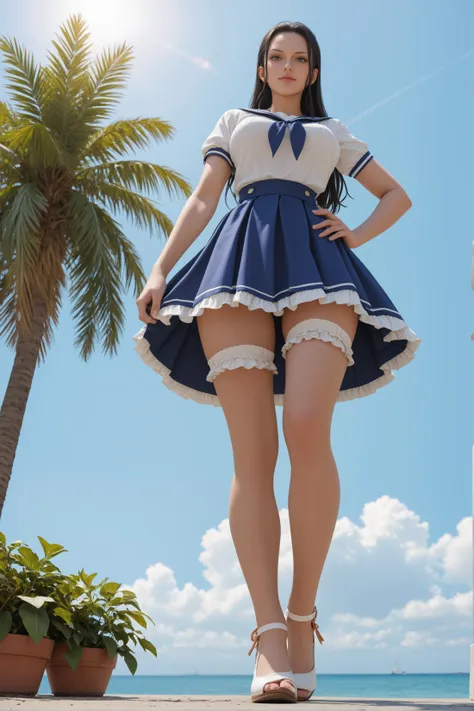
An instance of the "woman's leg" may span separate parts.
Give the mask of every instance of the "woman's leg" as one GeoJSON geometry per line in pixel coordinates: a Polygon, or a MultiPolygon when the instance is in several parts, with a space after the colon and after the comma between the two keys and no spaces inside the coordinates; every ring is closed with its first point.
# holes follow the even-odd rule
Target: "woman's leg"
{"type": "MultiPolygon", "coordinates": [[[[291,464],[291,477],[289,495],[289,514],[294,566],[293,583],[288,607],[291,612],[300,615],[310,614],[313,608],[320,579],[336,524],[340,500],[340,485],[337,467],[331,450],[330,434],[333,411],[348,362],[343,351],[332,343],[313,337],[292,345],[286,353],[285,394],[282,423],[291,464]]],[[[285,310],[282,319],[282,327],[285,340],[290,329],[302,320],[313,318],[329,320],[343,328],[352,342],[358,325],[358,316],[352,307],[346,305],[310,302],[299,305],[295,311],[285,310]]],[[[310,622],[305,623],[288,619],[288,641],[291,667],[294,672],[307,672],[313,668],[313,634],[310,622]]]]}
{"type": "MultiPolygon", "coordinates": [[[[233,451],[234,473],[231,489],[229,511],[230,528],[239,561],[254,607],[257,626],[272,622],[286,622],[278,596],[278,562],[280,543],[280,520],[273,487],[274,473],[278,451],[278,433],[273,391],[273,373],[266,369],[238,367],[218,373],[214,383],[229,429],[233,451]]],[[[222,349],[241,344],[262,346],[274,352],[275,335],[272,315],[260,309],[250,310],[242,305],[235,307],[225,305],[218,309],[207,309],[198,319],[198,327],[205,354],[208,360],[222,349]]],[[[257,675],[263,675],[273,671],[285,671],[290,669],[286,644],[286,633],[278,628],[264,632],[259,640],[260,654],[257,675]]],[[[282,686],[294,688],[288,680],[266,684],[265,691],[282,686]]]]}

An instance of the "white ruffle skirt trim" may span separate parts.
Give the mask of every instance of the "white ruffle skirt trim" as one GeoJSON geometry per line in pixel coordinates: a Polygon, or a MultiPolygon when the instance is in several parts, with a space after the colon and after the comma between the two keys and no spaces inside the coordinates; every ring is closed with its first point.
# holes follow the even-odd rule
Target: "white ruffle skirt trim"
{"type": "MultiPolygon", "coordinates": [[[[170,325],[171,316],[178,316],[182,322],[189,323],[207,309],[217,309],[226,304],[235,307],[243,305],[251,310],[260,309],[280,317],[286,307],[294,311],[300,303],[316,300],[323,304],[334,303],[351,305],[362,321],[375,327],[390,329],[389,333],[385,335],[384,341],[407,340],[407,345],[403,352],[380,366],[383,375],[365,385],[340,391],[336,402],[346,401],[367,396],[373,393],[390,382],[395,378],[394,370],[400,369],[412,360],[421,341],[402,319],[386,315],[371,315],[364,308],[357,292],[353,290],[341,290],[327,294],[322,288],[297,292],[275,302],[267,301],[245,291],[238,291],[233,294],[221,292],[206,298],[194,307],[188,307],[178,304],[169,305],[160,309],[158,319],[166,325],[170,325]]],[[[217,395],[205,393],[177,382],[170,375],[171,371],[152,354],[149,343],[144,337],[146,325],[134,337],[135,349],[146,364],[161,376],[163,384],[178,395],[202,404],[220,405],[217,395]]],[[[284,394],[274,393],[275,406],[282,406],[284,402],[284,394]]]]}

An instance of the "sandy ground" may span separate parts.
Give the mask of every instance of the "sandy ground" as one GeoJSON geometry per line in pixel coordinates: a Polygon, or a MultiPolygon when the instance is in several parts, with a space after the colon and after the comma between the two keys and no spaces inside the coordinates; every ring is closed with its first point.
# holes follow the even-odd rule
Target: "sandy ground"
{"type": "MultiPolygon", "coordinates": [[[[247,695],[235,696],[216,696],[194,695],[190,696],[174,695],[105,695],[101,698],[60,698],[40,694],[33,698],[11,697],[0,697],[0,711],[93,711],[111,711],[116,709],[120,711],[146,711],[177,708],[181,711],[197,711],[201,709],[211,709],[215,711],[227,710],[233,707],[237,707],[242,710],[255,710],[256,704],[252,703],[247,695]]],[[[341,711],[346,708],[350,711],[362,711],[374,709],[378,711],[443,711],[447,708],[456,709],[474,709],[474,702],[467,699],[418,699],[412,698],[404,699],[325,697],[314,697],[308,702],[304,702],[303,708],[314,707],[321,711],[341,711]]],[[[265,703],[264,708],[286,708],[289,704],[265,703]]]]}

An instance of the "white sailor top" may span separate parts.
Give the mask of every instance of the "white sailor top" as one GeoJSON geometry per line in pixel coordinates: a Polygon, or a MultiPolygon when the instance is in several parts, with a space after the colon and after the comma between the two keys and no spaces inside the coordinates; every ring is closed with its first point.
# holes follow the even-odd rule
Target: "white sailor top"
{"type": "Polygon", "coordinates": [[[261,179],[278,178],[300,182],[309,186],[319,194],[325,191],[329,178],[336,167],[345,176],[356,177],[373,157],[366,142],[352,135],[346,125],[336,118],[287,115],[282,112],[272,112],[266,109],[254,109],[239,108],[226,110],[218,120],[214,128],[201,146],[203,161],[210,155],[219,155],[228,162],[235,177],[233,190],[236,195],[247,184],[261,179]]]}

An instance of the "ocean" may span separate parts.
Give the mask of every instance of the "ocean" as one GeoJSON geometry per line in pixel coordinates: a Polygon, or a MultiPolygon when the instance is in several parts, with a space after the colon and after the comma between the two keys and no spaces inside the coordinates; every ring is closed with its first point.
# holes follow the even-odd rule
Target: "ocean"
{"type": "MultiPolygon", "coordinates": [[[[404,675],[380,674],[318,674],[316,690],[312,698],[323,697],[400,698],[469,698],[469,673],[434,674],[408,674],[404,675]]],[[[169,695],[249,695],[252,675],[166,675],[161,676],[143,675],[113,675],[107,689],[107,694],[169,695]]],[[[45,674],[38,693],[45,694],[52,693],[45,674]]]]}

